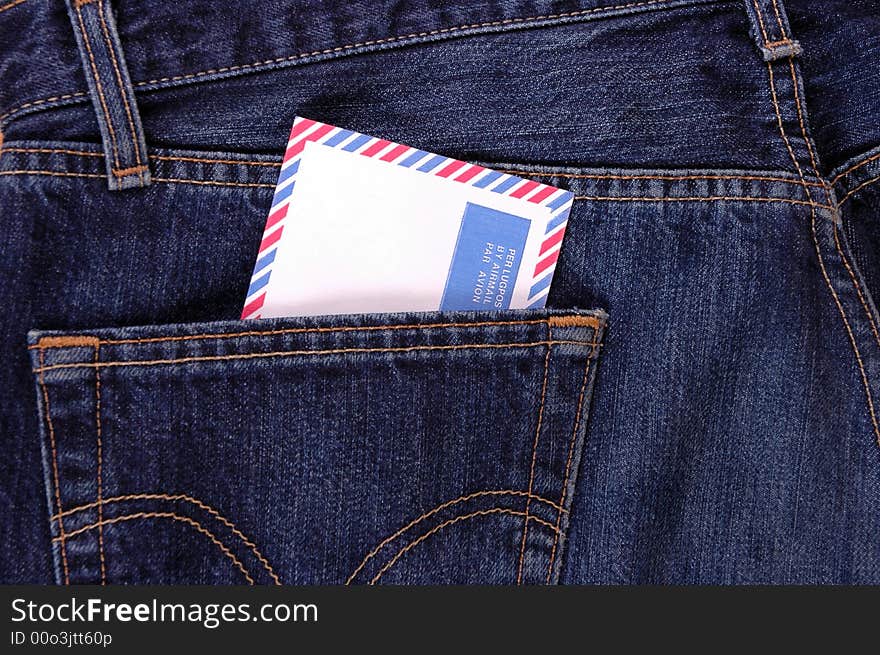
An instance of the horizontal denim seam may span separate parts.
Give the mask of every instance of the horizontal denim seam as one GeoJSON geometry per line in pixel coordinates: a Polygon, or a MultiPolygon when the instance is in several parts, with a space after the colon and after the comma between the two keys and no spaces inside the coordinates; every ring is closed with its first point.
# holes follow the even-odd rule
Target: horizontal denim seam
{"type": "Polygon", "coordinates": [[[252,359],[265,359],[281,357],[294,357],[327,356],[341,354],[398,353],[430,351],[497,349],[522,349],[558,345],[571,345],[585,347],[601,346],[598,342],[569,340],[543,340],[545,341],[490,344],[460,344],[373,348],[346,348],[322,350],[278,351],[262,353],[247,353],[211,356],[202,356],[149,360],[133,360],[90,362],[73,362],[41,366],[31,371],[36,374],[58,369],[138,367],[145,366],[190,364],[223,361],[234,361],[252,359]]]}
{"type": "Polygon", "coordinates": [[[496,514],[504,514],[524,517],[526,525],[531,520],[543,525],[552,531],[556,532],[556,528],[550,523],[533,515],[524,512],[502,507],[494,507],[455,517],[441,523],[403,547],[381,568],[371,580],[369,584],[374,584],[389,570],[394,566],[405,553],[445,528],[465,520],[496,514]]]}
{"type": "Polygon", "coordinates": [[[161,494],[141,493],[139,494],[131,494],[107,498],[97,502],[93,502],[66,510],[61,514],[54,514],[51,519],[56,520],[62,516],[69,516],[101,506],[105,507],[109,505],[127,501],[144,500],[159,500],[172,502],[185,501],[205,511],[224,525],[248,547],[260,561],[277,584],[281,583],[273,568],[254,543],[245,536],[243,532],[236,527],[234,523],[225,517],[217,510],[211,506],[187,494],[161,494]]]}
{"type": "MultiPolygon", "coordinates": [[[[403,46],[476,34],[501,32],[519,29],[537,28],[576,21],[588,21],[591,17],[602,18],[637,10],[646,11],[668,8],[686,8],[707,4],[732,4],[732,0],[642,0],[633,2],[570,12],[474,23],[349,44],[239,65],[221,67],[190,73],[134,82],[134,87],[148,87],[152,90],[173,86],[182,81],[221,75],[226,73],[243,74],[247,72],[278,68],[286,64],[292,65],[300,61],[321,57],[322,61],[330,60],[349,54],[366,53],[399,45],[403,46]]],[[[11,109],[0,115],[0,130],[4,125],[4,120],[32,107],[46,105],[54,102],[86,97],[88,92],[76,92],[28,102],[11,109]]]]}
{"type": "MultiPolygon", "coordinates": [[[[406,324],[326,327],[310,328],[287,328],[261,331],[256,330],[228,333],[208,333],[189,335],[124,339],[101,339],[83,336],[81,342],[41,345],[42,339],[56,339],[60,337],[44,337],[36,344],[27,347],[31,350],[46,350],[56,348],[64,348],[77,347],[95,344],[110,345],[154,343],[163,343],[181,341],[191,341],[203,339],[221,339],[243,337],[265,337],[292,334],[308,334],[362,332],[411,329],[415,330],[504,326],[533,325],[547,324],[549,319],[534,319],[529,320],[458,322],[419,324],[406,324]]],[[[593,317],[580,317],[585,325],[596,328],[601,322],[593,317]]],[[[70,337],[75,340],[81,337],[70,337]]]]}
{"type": "MultiPolygon", "coordinates": [[[[700,180],[733,180],[764,182],[777,182],[799,187],[805,186],[800,180],[783,177],[760,175],[710,174],[665,175],[635,174],[631,175],[621,174],[548,172],[506,167],[492,169],[498,172],[528,177],[599,180],[660,180],[665,181],[700,180]]],[[[204,157],[156,155],[149,155],[149,159],[156,161],[171,161],[216,164],[256,166],[275,168],[280,168],[282,161],[274,162],[240,159],[223,159],[204,157]]],[[[1,152],[14,152],[36,154],[57,154],[101,158],[104,154],[99,152],[54,148],[5,147],[1,152]]],[[[806,186],[824,187],[823,181],[807,181],[806,186]]]]}
{"type": "MultiPolygon", "coordinates": [[[[786,198],[763,196],[713,196],[697,197],[659,196],[624,197],[577,195],[574,200],[613,201],[650,202],[694,202],[709,201],[778,202],[815,207],[820,209],[833,210],[831,206],[809,201],[786,198]]],[[[196,180],[181,178],[167,178],[153,177],[153,181],[161,183],[184,183],[207,186],[255,188],[274,188],[275,184],[265,183],[252,183],[230,182],[215,180],[196,180]]],[[[27,170],[0,171],[0,176],[7,175],[36,175],[68,177],[97,178],[104,179],[105,175],[97,174],[36,170],[27,170]]]]}
{"type": "Polygon", "coordinates": [[[120,516],[105,520],[82,527],[69,533],[65,536],[53,537],[52,541],[64,543],[65,541],[96,528],[132,520],[159,518],[164,518],[185,523],[210,539],[223,553],[226,557],[230,559],[243,574],[251,586],[256,584],[249,571],[243,564],[219,538],[195,519],[169,512],[142,512],[133,514],[120,516]]]}

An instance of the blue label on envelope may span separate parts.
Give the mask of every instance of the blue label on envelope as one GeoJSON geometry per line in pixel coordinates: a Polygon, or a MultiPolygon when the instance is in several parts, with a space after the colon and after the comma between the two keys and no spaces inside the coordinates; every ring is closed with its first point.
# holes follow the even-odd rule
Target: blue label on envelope
{"type": "Polygon", "coordinates": [[[510,305],[531,222],[524,218],[473,203],[467,203],[460,228],[440,306],[440,310],[497,309],[508,309],[510,305]]]}

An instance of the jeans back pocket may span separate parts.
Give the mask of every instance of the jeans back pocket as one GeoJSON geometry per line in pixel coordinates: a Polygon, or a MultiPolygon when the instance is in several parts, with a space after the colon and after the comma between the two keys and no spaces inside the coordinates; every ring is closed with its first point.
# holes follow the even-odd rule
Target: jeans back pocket
{"type": "Polygon", "coordinates": [[[524,310],[500,313],[430,313],[296,318],[92,330],[73,333],[31,332],[30,347],[40,413],[44,464],[57,578],[60,583],[541,583],[558,581],[576,474],[586,434],[587,409],[605,317],[601,311],[524,310]]]}

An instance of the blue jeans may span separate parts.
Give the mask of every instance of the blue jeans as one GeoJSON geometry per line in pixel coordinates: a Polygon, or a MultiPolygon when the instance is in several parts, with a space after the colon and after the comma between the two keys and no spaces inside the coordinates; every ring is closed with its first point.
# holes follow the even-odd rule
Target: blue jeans
{"type": "Polygon", "coordinates": [[[247,6],[206,0],[0,3],[0,293],[2,297],[0,395],[0,583],[880,583],[880,320],[873,299],[880,291],[880,17],[867,0],[737,0],[380,2],[367,14],[344,2],[265,0],[247,6]],[[569,188],[576,198],[546,310],[239,320],[289,126],[297,114],[569,188]]]}

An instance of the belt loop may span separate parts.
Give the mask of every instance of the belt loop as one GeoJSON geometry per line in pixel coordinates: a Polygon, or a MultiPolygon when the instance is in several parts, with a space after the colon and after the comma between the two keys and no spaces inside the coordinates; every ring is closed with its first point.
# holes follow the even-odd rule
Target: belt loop
{"type": "Polygon", "coordinates": [[[802,52],[799,42],[791,38],[791,29],[781,0],[745,0],[747,11],[751,24],[751,33],[763,55],[764,61],[772,61],[798,55],[802,52]]]}
{"type": "Polygon", "coordinates": [[[80,53],[92,101],[95,107],[104,147],[109,190],[117,190],[150,185],[150,175],[146,146],[142,126],[136,104],[133,87],[126,67],[109,0],[65,0],[80,53]]]}

